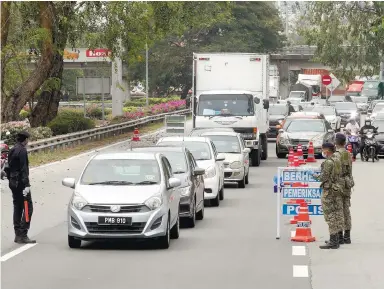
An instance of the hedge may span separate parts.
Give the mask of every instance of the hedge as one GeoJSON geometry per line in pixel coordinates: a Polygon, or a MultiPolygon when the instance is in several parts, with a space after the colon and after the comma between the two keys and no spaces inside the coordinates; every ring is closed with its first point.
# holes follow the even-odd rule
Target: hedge
{"type": "Polygon", "coordinates": [[[95,127],[94,121],[88,118],[85,118],[81,112],[74,110],[63,110],[47,125],[52,131],[54,135],[59,135],[71,133],[86,130],[91,129],[95,127]]]}

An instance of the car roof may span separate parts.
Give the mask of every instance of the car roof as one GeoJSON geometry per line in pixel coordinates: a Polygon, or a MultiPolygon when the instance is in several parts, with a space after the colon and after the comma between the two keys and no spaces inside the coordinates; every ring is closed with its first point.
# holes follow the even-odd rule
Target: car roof
{"type": "Polygon", "coordinates": [[[144,151],[152,152],[156,152],[160,153],[167,152],[181,152],[183,153],[188,149],[184,147],[170,146],[164,146],[160,145],[158,146],[143,147],[133,148],[132,151],[135,152],[142,152],[140,151],[146,152],[144,151]]]}
{"type": "Polygon", "coordinates": [[[287,118],[323,118],[324,116],[324,115],[318,112],[306,111],[302,111],[304,112],[294,112],[287,118]]]}
{"type": "Polygon", "coordinates": [[[131,151],[129,152],[118,152],[102,153],[97,155],[92,159],[101,160],[122,160],[120,159],[129,160],[129,159],[136,160],[156,160],[156,155],[160,154],[159,153],[151,152],[135,152],[131,151]]]}
{"type": "Polygon", "coordinates": [[[203,137],[207,135],[211,135],[226,136],[238,136],[239,134],[240,133],[232,132],[217,131],[214,131],[210,132],[205,132],[200,135],[203,137]]]}
{"type": "Polygon", "coordinates": [[[163,137],[159,140],[160,144],[162,141],[177,142],[184,142],[182,141],[189,142],[204,142],[209,143],[210,141],[210,139],[206,137],[198,137],[193,136],[191,137],[175,136],[173,137],[163,137]]]}

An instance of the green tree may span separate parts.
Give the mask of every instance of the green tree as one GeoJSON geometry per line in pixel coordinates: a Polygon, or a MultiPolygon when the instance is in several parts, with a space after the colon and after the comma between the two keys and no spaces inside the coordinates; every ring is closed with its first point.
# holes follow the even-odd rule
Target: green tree
{"type": "Polygon", "coordinates": [[[334,70],[338,77],[347,82],[354,78],[355,75],[370,76],[378,73],[380,60],[384,55],[384,31],[383,27],[384,7],[383,2],[375,1],[364,1],[333,2],[317,1],[308,3],[308,9],[306,17],[311,24],[303,28],[299,31],[305,38],[308,44],[317,46],[314,61],[318,61],[330,67],[334,70]]]}

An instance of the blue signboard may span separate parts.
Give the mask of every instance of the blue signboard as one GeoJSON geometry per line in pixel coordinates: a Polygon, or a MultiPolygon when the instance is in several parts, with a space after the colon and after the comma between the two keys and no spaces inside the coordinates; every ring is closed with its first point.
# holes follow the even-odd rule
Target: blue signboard
{"type": "Polygon", "coordinates": [[[302,187],[286,187],[282,188],[282,194],[284,199],[321,199],[322,192],[322,188],[302,187]]]}
{"type": "Polygon", "coordinates": [[[282,171],[282,181],[285,182],[305,182],[303,183],[310,182],[320,182],[312,176],[315,173],[320,173],[319,169],[315,170],[298,170],[288,169],[282,171]]]}
{"type": "MultiPolygon", "coordinates": [[[[282,207],[282,214],[285,215],[298,215],[300,206],[298,205],[283,204],[282,207]]],[[[309,215],[323,215],[322,205],[308,205],[308,209],[309,215]]]]}

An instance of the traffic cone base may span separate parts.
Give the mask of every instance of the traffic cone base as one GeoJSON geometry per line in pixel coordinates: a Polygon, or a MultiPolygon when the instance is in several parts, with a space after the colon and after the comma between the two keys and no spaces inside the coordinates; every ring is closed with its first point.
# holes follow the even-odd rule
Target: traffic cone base
{"type": "Polygon", "coordinates": [[[315,155],[314,156],[314,151],[313,142],[310,142],[309,145],[308,152],[308,156],[306,160],[306,163],[312,163],[316,162],[315,155]]]}
{"type": "Polygon", "coordinates": [[[296,233],[294,237],[291,237],[291,241],[300,242],[313,242],[317,239],[316,238],[312,236],[311,229],[309,228],[297,228],[296,231],[296,233]]]}

